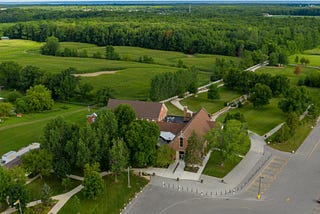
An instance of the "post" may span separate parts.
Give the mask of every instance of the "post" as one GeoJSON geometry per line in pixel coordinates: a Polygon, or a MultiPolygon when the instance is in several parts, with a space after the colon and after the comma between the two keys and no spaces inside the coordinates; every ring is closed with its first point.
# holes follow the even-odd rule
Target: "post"
{"type": "Polygon", "coordinates": [[[260,200],[261,198],[261,184],[263,177],[264,176],[260,176],[259,181],[259,185],[257,199],[260,200]]]}
{"type": "Polygon", "coordinates": [[[128,168],[128,188],[131,188],[130,183],[130,175],[129,166],[128,168]]]}
{"type": "Polygon", "coordinates": [[[22,214],[21,205],[20,200],[19,203],[19,213],[22,214]]]}

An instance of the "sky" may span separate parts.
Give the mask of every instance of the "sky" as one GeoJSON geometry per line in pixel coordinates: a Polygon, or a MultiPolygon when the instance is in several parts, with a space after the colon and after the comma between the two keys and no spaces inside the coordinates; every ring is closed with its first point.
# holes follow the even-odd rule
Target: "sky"
{"type": "MultiPolygon", "coordinates": [[[[271,2],[269,1],[276,2],[294,2],[309,3],[320,2],[320,0],[163,0],[166,2],[172,2],[170,1],[177,2],[223,2],[262,2],[260,3],[267,2],[271,2]]],[[[133,2],[141,2],[150,1],[160,3],[164,1],[158,0],[132,0],[0,0],[0,2],[9,2],[7,3],[14,2],[79,2],[84,1],[88,2],[93,1],[116,2],[124,2],[128,1],[133,2]]]]}

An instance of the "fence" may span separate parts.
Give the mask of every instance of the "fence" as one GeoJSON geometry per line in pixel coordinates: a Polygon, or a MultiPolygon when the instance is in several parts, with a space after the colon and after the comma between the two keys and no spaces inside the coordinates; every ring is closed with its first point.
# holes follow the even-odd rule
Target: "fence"
{"type": "Polygon", "coordinates": [[[258,162],[254,168],[254,170],[239,184],[233,188],[217,189],[207,189],[201,188],[201,186],[200,185],[196,185],[192,187],[190,186],[183,185],[172,183],[167,183],[163,181],[162,186],[164,188],[172,189],[173,190],[191,193],[206,197],[230,196],[231,196],[237,193],[241,192],[252,180],[256,175],[269,160],[272,156],[271,152],[268,155],[264,154],[263,155],[258,162]]]}

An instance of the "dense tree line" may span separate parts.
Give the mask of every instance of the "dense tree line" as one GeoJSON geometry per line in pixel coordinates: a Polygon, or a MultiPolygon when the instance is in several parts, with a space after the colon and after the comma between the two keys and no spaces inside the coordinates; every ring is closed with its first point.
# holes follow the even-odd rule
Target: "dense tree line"
{"type": "Polygon", "coordinates": [[[136,120],[136,116],[134,111],[129,105],[119,105],[114,112],[108,109],[99,111],[96,121],[92,124],[81,127],[75,124],[70,124],[60,117],[50,121],[46,126],[43,139],[42,148],[52,154],[52,168],[58,176],[63,177],[75,169],[84,169],[85,165],[99,163],[101,170],[111,170],[117,176],[125,166],[144,167],[153,165],[158,162],[158,153],[160,153],[159,158],[163,158],[162,149],[158,150],[157,146],[158,138],[160,134],[159,129],[156,123],[142,120],[136,120]],[[133,115],[131,118],[129,115],[133,115]]]}
{"type": "Polygon", "coordinates": [[[258,74],[250,71],[246,71],[230,70],[224,77],[223,79],[226,87],[230,89],[238,91],[242,93],[249,93],[252,88],[254,88],[257,83],[260,83],[266,85],[271,89],[273,97],[274,96],[279,96],[279,95],[284,93],[289,87],[289,79],[286,77],[282,75],[277,75],[273,76],[269,74],[258,74]]]}
{"type": "Polygon", "coordinates": [[[181,96],[186,92],[194,93],[196,92],[198,83],[197,78],[197,70],[193,67],[189,69],[184,71],[172,72],[168,72],[156,75],[151,81],[150,94],[150,99],[154,101],[158,101],[161,100],[178,95],[181,96]]]}
{"type": "MultiPolygon", "coordinates": [[[[77,71],[73,68],[69,68],[58,73],[54,74],[41,70],[37,67],[33,66],[27,66],[23,67],[17,63],[12,61],[8,61],[0,64],[0,85],[9,90],[18,90],[11,92],[8,96],[8,101],[15,104],[20,103],[20,107],[21,112],[28,112],[28,110],[22,107],[25,106],[23,102],[28,103],[28,100],[18,98],[22,98],[23,94],[27,94],[27,91],[38,85],[43,85],[45,88],[50,90],[50,95],[54,100],[65,101],[92,102],[95,102],[99,105],[106,105],[108,98],[112,96],[112,90],[106,87],[98,90],[95,94],[92,92],[93,86],[87,83],[82,84],[79,77],[73,76],[77,71]]],[[[41,111],[42,106],[41,108],[36,108],[41,111]]]]}
{"type": "Polygon", "coordinates": [[[319,73],[313,72],[315,73],[311,73],[307,75],[304,79],[300,79],[299,82],[300,85],[305,85],[311,87],[315,87],[319,88],[320,86],[320,73],[319,73]]]}
{"type": "MultiPolygon", "coordinates": [[[[40,21],[20,22],[6,27],[3,34],[12,38],[18,38],[44,42],[48,37],[55,36],[61,41],[69,41],[91,43],[103,46],[109,45],[134,46],[156,49],[180,51],[186,53],[208,53],[244,57],[246,64],[257,63],[274,52],[273,58],[282,54],[287,55],[319,45],[319,25],[315,18],[280,18],[262,17],[262,12],[268,12],[270,8],[264,7],[250,7],[240,6],[236,7],[212,6],[195,6],[189,15],[185,6],[175,6],[162,9],[157,8],[132,12],[122,10],[117,12],[113,11],[101,10],[101,12],[80,10],[76,12],[84,16],[77,15],[70,11],[70,19],[64,19],[66,11],[61,11],[61,16],[50,19],[44,19],[40,21]],[[196,26],[194,20],[198,20],[196,26]]],[[[8,16],[18,10],[8,10],[4,12],[8,16]]],[[[24,20],[39,20],[36,18],[25,18],[24,20]]],[[[37,13],[36,10],[29,13],[37,13]]],[[[47,12],[51,14],[55,12],[47,12]]]]}

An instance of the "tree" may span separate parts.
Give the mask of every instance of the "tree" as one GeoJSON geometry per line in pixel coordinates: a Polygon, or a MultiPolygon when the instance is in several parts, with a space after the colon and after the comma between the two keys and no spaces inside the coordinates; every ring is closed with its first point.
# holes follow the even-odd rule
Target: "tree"
{"type": "Polygon", "coordinates": [[[41,85],[37,85],[33,87],[29,87],[31,88],[27,90],[25,100],[28,106],[28,110],[31,112],[37,112],[46,110],[50,110],[53,107],[54,103],[53,99],[51,97],[51,91],[46,88],[45,86],[41,85]]]}
{"type": "Polygon", "coordinates": [[[118,182],[117,177],[125,168],[128,164],[129,155],[128,150],[126,146],[124,141],[119,139],[115,139],[114,141],[113,139],[113,145],[110,151],[110,159],[111,171],[115,176],[115,182],[118,182]]]}
{"type": "Polygon", "coordinates": [[[101,169],[105,170],[109,170],[110,168],[110,163],[109,152],[111,148],[113,139],[116,139],[118,136],[118,126],[116,117],[114,113],[109,109],[104,109],[98,112],[97,111],[98,116],[96,120],[92,125],[93,129],[96,134],[100,149],[99,153],[101,169]]]}
{"type": "Polygon", "coordinates": [[[71,184],[71,179],[68,177],[62,179],[61,184],[64,188],[65,191],[70,188],[72,183],[71,184]]]}
{"type": "Polygon", "coordinates": [[[114,97],[112,96],[113,90],[107,87],[104,87],[100,89],[96,92],[96,103],[100,106],[106,106],[108,102],[109,98],[110,98],[114,97]]]}
{"type": "Polygon", "coordinates": [[[119,60],[120,58],[118,53],[116,51],[115,53],[114,47],[109,45],[110,46],[106,46],[106,59],[113,60],[119,60]]]}
{"type": "Polygon", "coordinates": [[[195,132],[193,131],[191,135],[188,139],[188,144],[186,148],[184,159],[186,165],[202,165],[202,157],[203,147],[203,143],[199,138],[195,132]]]}
{"type": "Polygon", "coordinates": [[[298,64],[299,62],[299,56],[297,54],[295,57],[295,63],[298,64]]]}
{"type": "Polygon", "coordinates": [[[270,89],[272,90],[273,96],[280,96],[278,95],[283,94],[289,89],[290,85],[290,81],[286,76],[282,75],[276,75],[272,77],[270,83],[270,89]]]}
{"type": "Polygon", "coordinates": [[[34,174],[40,174],[40,178],[42,179],[42,176],[47,176],[50,174],[52,167],[52,154],[44,150],[33,150],[26,154],[27,155],[22,156],[22,165],[26,172],[34,174]]]}
{"type": "Polygon", "coordinates": [[[4,86],[8,89],[19,89],[19,85],[21,82],[21,73],[22,67],[17,63],[12,61],[8,61],[6,62],[2,62],[0,65],[0,85],[2,86],[4,86]]]}
{"type": "Polygon", "coordinates": [[[13,106],[11,103],[5,102],[0,102],[0,117],[8,117],[12,114],[13,106]]]}
{"type": "Polygon", "coordinates": [[[58,50],[60,45],[59,42],[58,38],[57,38],[53,36],[46,38],[46,42],[41,48],[41,53],[45,55],[52,55],[54,56],[58,50]]]}
{"type": "Polygon", "coordinates": [[[290,129],[286,123],[282,125],[282,126],[276,133],[273,137],[273,141],[279,143],[284,143],[291,137],[291,133],[290,129]]]}
{"type": "Polygon", "coordinates": [[[307,57],[305,60],[305,65],[307,66],[310,62],[310,61],[307,57]]]}
{"type": "Polygon", "coordinates": [[[11,207],[15,206],[18,210],[20,206],[23,211],[27,204],[27,203],[29,200],[29,194],[24,184],[18,183],[14,183],[10,188],[8,193],[9,199],[9,203],[11,207]],[[16,203],[17,202],[19,203],[16,203]]]}
{"type": "Polygon", "coordinates": [[[248,99],[254,104],[252,105],[256,108],[258,108],[265,105],[269,104],[269,101],[272,97],[272,92],[269,86],[263,84],[257,83],[253,89],[252,90],[250,94],[250,98],[248,99]]]}
{"type": "Polygon", "coordinates": [[[229,120],[233,120],[232,119],[240,121],[241,123],[245,123],[246,121],[246,120],[243,114],[239,112],[233,113],[228,112],[223,122],[224,123],[225,123],[229,120]]]}
{"type": "Polygon", "coordinates": [[[21,72],[21,80],[19,88],[20,90],[25,91],[31,87],[39,84],[44,84],[45,72],[41,71],[38,67],[32,66],[27,66],[23,68],[21,72]]]}
{"type": "Polygon", "coordinates": [[[124,138],[125,136],[125,134],[129,126],[136,118],[136,113],[133,108],[129,105],[125,104],[121,104],[113,110],[116,117],[118,124],[118,134],[120,138],[124,138]]]}
{"type": "Polygon", "coordinates": [[[86,125],[88,126],[82,127],[80,128],[79,133],[79,137],[76,139],[77,143],[77,152],[76,165],[80,168],[84,168],[85,164],[91,164],[95,162],[99,162],[100,160],[100,149],[99,140],[95,131],[90,125],[86,125]]]}
{"type": "Polygon", "coordinates": [[[215,127],[205,136],[211,148],[217,148],[220,150],[222,158],[222,164],[227,160],[235,160],[239,155],[245,155],[249,149],[250,145],[250,141],[248,137],[246,125],[236,120],[228,120],[224,125],[217,123],[215,127]]]}
{"type": "Polygon", "coordinates": [[[130,152],[130,165],[137,167],[144,167],[149,166],[155,164],[156,158],[156,146],[158,142],[158,138],[160,134],[159,128],[156,123],[143,120],[134,120],[130,125],[127,130],[125,134],[125,141],[130,152]]]}
{"type": "Polygon", "coordinates": [[[103,193],[105,187],[104,182],[102,178],[99,173],[99,164],[95,163],[91,165],[90,164],[86,164],[85,166],[84,173],[83,187],[84,186],[83,190],[85,197],[89,198],[90,199],[95,199],[100,195],[103,193]]]}
{"type": "Polygon", "coordinates": [[[301,73],[302,69],[300,65],[298,65],[295,67],[294,74],[299,75],[301,73]]]}
{"type": "Polygon", "coordinates": [[[217,85],[211,84],[213,85],[210,85],[207,96],[209,100],[210,99],[219,99],[220,97],[219,91],[217,85]]]}
{"type": "Polygon", "coordinates": [[[26,178],[25,177],[25,173],[19,167],[9,170],[3,167],[0,167],[0,202],[5,203],[8,195],[9,199],[9,202],[10,206],[14,206],[14,203],[18,201],[18,199],[20,204],[16,205],[17,209],[19,205],[20,205],[22,209],[24,209],[29,199],[29,195],[26,189],[25,182],[26,178]]]}
{"type": "Polygon", "coordinates": [[[289,112],[287,116],[286,123],[290,130],[290,134],[291,136],[294,135],[295,132],[299,125],[299,117],[296,113],[292,112],[289,112]]]}
{"type": "Polygon", "coordinates": [[[90,100],[92,95],[91,94],[92,89],[93,91],[93,87],[92,85],[88,83],[83,83],[85,84],[80,84],[79,87],[79,91],[78,93],[81,100],[85,100],[86,101],[90,100]]]}
{"type": "Polygon", "coordinates": [[[310,100],[308,92],[304,87],[293,86],[295,87],[291,87],[285,95],[285,98],[281,100],[278,104],[278,107],[285,113],[295,112],[296,113],[299,115],[303,113],[307,108],[310,100]]]}
{"type": "Polygon", "coordinates": [[[55,174],[62,178],[69,174],[72,166],[72,156],[71,156],[67,146],[69,141],[70,143],[73,138],[73,135],[75,127],[69,124],[61,117],[57,117],[57,118],[50,120],[45,127],[44,130],[43,142],[41,143],[41,147],[52,154],[52,166],[55,174]]]}
{"type": "Polygon", "coordinates": [[[300,60],[300,62],[303,66],[305,64],[306,60],[303,56],[300,60]]]}
{"type": "Polygon", "coordinates": [[[40,195],[40,199],[42,203],[46,206],[50,204],[52,200],[51,197],[53,193],[51,188],[50,187],[50,186],[45,183],[44,183],[41,190],[40,195]]]}
{"type": "Polygon", "coordinates": [[[15,103],[17,99],[22,97],[23,95],[18,91],[13,91],[9,93],[8,92],[7,99],[10,103],[15,103]]]}
{"type": "Polygon", "coordinates": [[[269,64],[273,66],[275,66],[279,64],[279,54],[274,52],[270,54],[269,57],[269,64]]]}
{"type": "Polygon", "coordinates": [[[53,97],[54,97],[63,101],[67,101],[74,97],[77,93],[77,87],[78,89],[80,79],[72,74],[76,74],[76,69],[72,68],[69,68],[65,70],[58,74],[53,75],[50,79],[49,84],[49,89],[51,89],[53,93],[53,97]]]}
{"type": "Polygon", "coordinates": [[[158,147],[157,151],[157,155],[156,166],[159,167],[168,167],[169,164],[173,163],[175,155],[175,150],[166,145],[162,145],[158,147]]]}

